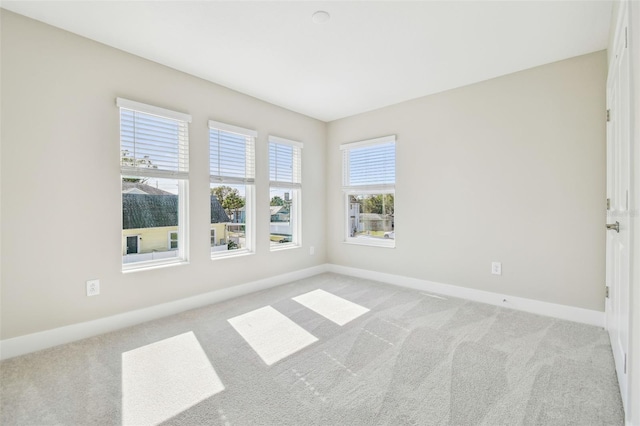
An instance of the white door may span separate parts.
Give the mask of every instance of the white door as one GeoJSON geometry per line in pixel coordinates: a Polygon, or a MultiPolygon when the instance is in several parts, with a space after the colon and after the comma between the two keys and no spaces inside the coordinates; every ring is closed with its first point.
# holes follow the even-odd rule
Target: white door
{"type": "MultiPolygon", "coordinates": [[[[607,127],[607,199],[606,280],[608,295],[606,302],[606,321],[612,347],[623,403],[626,408],[627,384],[627,360],[629,336],[629,305],[630,232],[629,228],[630,220],[629,198],[630,180],[630,105],[629,60],[627,45],[627,24],[619,25],[614,44],[614,56],[611,60],[607,85],[608,122],[607,127]]],[[[624,17],[622,22],[627,23],[624,17]]]]}

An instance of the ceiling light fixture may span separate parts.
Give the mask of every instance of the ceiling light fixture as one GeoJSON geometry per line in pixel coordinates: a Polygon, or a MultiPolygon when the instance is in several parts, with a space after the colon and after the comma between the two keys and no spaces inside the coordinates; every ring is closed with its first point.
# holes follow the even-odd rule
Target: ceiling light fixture
{"type": "Polygon", "coordinates": [[[312,18],[313,22],[317,24],[321,24],[326,22],[330,19],[330,15],[328,12],[324,11],[315,11],[317,12],[313,13],[312,18]]]}

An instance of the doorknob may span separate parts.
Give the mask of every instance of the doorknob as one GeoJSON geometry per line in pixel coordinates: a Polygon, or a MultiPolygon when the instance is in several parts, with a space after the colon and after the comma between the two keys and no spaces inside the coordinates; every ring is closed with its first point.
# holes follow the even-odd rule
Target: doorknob
{"type": "Polygon", "coordinates": [[[620,232],[620,228],[619,225],[620,225],[618,221],[617,221],[613,224],[606,224],[606,225],[607,230],[614,230],[618,233],[620,232]]]}

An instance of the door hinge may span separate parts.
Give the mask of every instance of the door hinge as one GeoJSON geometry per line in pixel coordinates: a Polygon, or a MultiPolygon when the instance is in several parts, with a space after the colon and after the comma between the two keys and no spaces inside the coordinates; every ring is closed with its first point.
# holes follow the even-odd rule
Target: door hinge
{"type": "Polygon", "coordinates": [[[609,298],[609,286],[605,286],[605,297],[608,298],[609,298]]]}
{"type": "Polygon", "coordinates": [[[624,353],[624,374],[627,374],[627,355],[628,354],[624,353]]]}
{"type": "Polygon", "coordinates": [[[628,29],[629,28],[625,27],[625,48],[628,48],[628,29]]]}
{"type": "Polygon", "coordinates": [[[606,112],[606,121],[609,122],[610,120],[611,115],[610,113],[610,109],[607,109],[606,112]]]}
{"type": "Polygon", "coordinates": [[[607,198],[606,201],[606,210],[610,210],[611,201],[610,198],[607,198]]]}

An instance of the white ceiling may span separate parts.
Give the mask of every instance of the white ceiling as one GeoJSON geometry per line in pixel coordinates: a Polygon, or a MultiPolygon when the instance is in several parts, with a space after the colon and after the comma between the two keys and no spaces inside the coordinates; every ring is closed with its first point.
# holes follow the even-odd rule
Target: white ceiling
{"type": "Polygon", "coordinates": [[[67,1],[2,1],[2,7],[295,111],[326,121],[332,120],[544,64],[604,49],[607,45],[612,5],[611,1],[411,1],[256,2],[238,1],[67,1]],[[331,13],[331,19],[325,24],[314,24],[310,17],[317,9],[331,13]]]}

